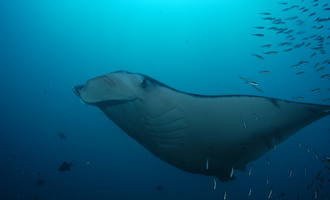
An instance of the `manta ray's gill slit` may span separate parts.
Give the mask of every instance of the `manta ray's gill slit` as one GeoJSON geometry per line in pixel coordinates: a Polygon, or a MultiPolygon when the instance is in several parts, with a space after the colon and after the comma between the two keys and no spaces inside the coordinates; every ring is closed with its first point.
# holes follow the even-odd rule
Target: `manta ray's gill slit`
{"type": "Polygon", "coordinates": [[[175,115],[170,116],[166,116],[166,118],[164,119],[143,119],[143,120],[145,123],[145,127],[150,131],[154,133],[165,133],[172,132],[187,128],[188,126],[185,120],[184,121],[184,116],[180,115],[180,113],[177,115],[176,113],[172,113],[175,115]]]}
{"type": "Polygon", "coordinates": [[[145,126],[152,135],[157,136],[157,135],[162,137],[161,133],[162,134],[167,134],[163,136],[165,137],[163,138],[170,136],[169,133],[180,136],[185,133],[184,132],[184,128],[185,130],[188,126],[185,120],[185,116],[182,112],[177,109],[171,109],[171,112],[166,112],[167,114],[161,116],[163,117],[151,118],[144,118],[145,126]]]}
{"type": "Polygon", "coordinates": [[[172,108],[171,108],[165,112],[164,112],[161,114],[157,116],[145,118],[146,119],[155,119],[159,118],[172,111],[177,108],[177,104],[172,108]]]}
{"type": "Polygon", "coordinates": [[[144,121],[146,122],[146,126],[150,127],[163,126],[164,126],[174,123],[179,120],[183,119],[185,116],[180,116],[182,117],[174,118],[172,120],[165,123],[159,124],[155,123],[157,121],[153,121],[152,118],[148,118],[147,121],[145,118],[144,121]],[[155,124],[151,124],[154,122],[155,124]]]}
{"type": "Polygon", "coordinates": [[[179,108],[178,110],[177,104],[176,106],[168,110],[162,114],[158,116],[154,117],[143,117],[145,118],[141,119],[145,121],[146,128],[147,127],[150,129],[158,129],[162,131],[165,129],[167,129],[174,130],[179,128],[186,127],[187,125],[184,121],[185,115],[179,108]]]}

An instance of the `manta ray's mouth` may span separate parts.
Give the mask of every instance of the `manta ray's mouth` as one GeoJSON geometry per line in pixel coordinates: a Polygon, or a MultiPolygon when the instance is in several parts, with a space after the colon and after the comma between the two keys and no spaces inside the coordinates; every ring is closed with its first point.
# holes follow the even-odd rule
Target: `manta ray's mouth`
{"type": "Polygon", "coordinates": [[[83,104],[88,105],[92,105],[100,107],[105,107],[114,106],[120,104],[127,103],[135,100],[137,99],[121,100],[110,100],[94,102],[93,103],[84,101],[81,97],[81,90],[86,86],[84,85],[80,85],[72,87],[73,92],[75,93],[81,102],[83,104]]]}

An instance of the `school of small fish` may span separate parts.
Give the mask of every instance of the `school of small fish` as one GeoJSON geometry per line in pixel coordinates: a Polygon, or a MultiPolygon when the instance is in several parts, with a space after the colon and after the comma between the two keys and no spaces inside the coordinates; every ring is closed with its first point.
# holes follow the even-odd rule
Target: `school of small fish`
{"type": "MultiPolygon", "coordinates": [[[[303,57],[310,60],[298,60],[296,64],[293,64],[289,67],[298,69],[300,71],[294,71],[294,74],[304,77],[306,73],[310,73],[306,67],[313,63],[313,69],[316,73],[318,78],[330,80],[330,75],[329,71],[330,59],[320,60],[319,55],[326,55],[330,47],[330,36],[329,32],[330,28],[330,5],[326,1],[316,0],[302,0],[300,5],[289,2],[278,2],[284,8],[281,10],[281,14],[291,16],[280,18],[269,12],[264,12],[260,13],[262,21],[269,23],[269,26],[254,26],[253,28],[256,32],[251,33],[252,37],[258,37],[264,40],[269,36],[275,42],[274,38],[284,38],[285,41],[277,43],[268,43],[261,46],[261,52],[250,54],[260,60],[264,60],[271,56],[276,56],[276,55],[294,51],[303,48],[305,52],[310,52],[310,57],[303,57]],[[295,26],[297,30],[291,29],[295,26]],[[309,20],[302,20],[307,17],[309,20]],[[311,34],[308,32],[314,32],[311,34]]],[[[254,88],[258,93],[263,93],[256,81],[252,81],[248,78],[239,77],[254,88]]],[[[316,88],[311,90],[313,92],[319,92],[323,91],[322,88],[316,88]]],[[[296,100],[303,100],[303,97],[300,96],[292,98],[296,100]]],[[[267,70],[259,72],[265,74],[271,74],[271,72],[267,70]]],[[[323,99],[323,101],[328,102],[330,101],[329,99],[323,99]]]]}
{"type": "MultiPolygon", "coordinates": [[[[274,32],[269,34],[285,38],[286,41],[272,44],[268,43],[261,46],[261,52],[250,54],[262,62],[270,56],[276,56],[280,54],[286,54],[302,47],[306,52],[310,52],[309,56],[301,58],[287,67],[297,70],[293,72],[298,76],[304,77],[306,73],[311,73],[306,68],[312,69],[318,77],[317,78],[322,80],[326,79],[330,80],[330,75],[329,71],[330,65],[330,58],[325,60],[320,60],[320,55],[326,55],[330,45],[330,3],[324,3],[327,1],[315,0],[306,1],[301,0],[302,5],[291,5],[291,2],[280,2],[279,4],[284,6],[281,12],[289,13],[294,10],[300,12],[300,14],[282,19],[272,15],[272,13],[266,12],[260,13],[262,20],[269,22],[270,27],[260,26],[253,26],[255,32],[250,34],[254,37],[258,37],[263,40],[267,38],[268,32],[274,32]],[[313,25],[307,23],[310,23],[301,19],[307,17],[313,20],[313,25]],[[300,29],[298,31],[291,29],[292,24],[300,29]],[[312,30],[313,34],[309,34],[308,30],[312,30]],[[306,4],[310,5],[307,8],[306,4]]],[[[315,175],[313,179],[307,186],[307,190],[313,190],[313,196],[307,198],[297,191],[297,200],[304,199],[330,199],[330,190],[323,185],[324,182],[330,182],[329,173],[330,175],[330,156],[319,156],[316,150],[313,149],[316,160],[320,161],[328,172],[321,171],[315,175]]],[[[276,191],[278,197],[274,198],[273,191],[277,189],[271,185],[267,174],[266,179],[266,184],[271,186],[265,199],[283,199],[286,193],[281,191],[276,191]]],[[[309,170],[305,163],[301,168],[303,169],[303,174],[297,174],[302,170],[296,170],[291,167],[287,176],[290,178],[296,178],[304,175],[313,170],[309,170]]],[[[239,78],[252,87],[259,93],[264,93],[259,87],[259,83],[249,78],[239,76],[239,78]]],[[[329,84],[327,89],[320,87],[314,88],[309,91],[316,93],[330,91],[329,84]]],[[[253,195],[251,186],[248,186],[247,199],[253,195]]],[[[270,75],[273,73],[268,70],[261,70],[260,74],[270,75]]],[[[244,128],[249,128],[242,115],[240,117],[244,128]]],[[[230,196],[224,188],[223,200],[230,196]]],[[[303,100],[303,96],[295,96],[291,98],[297,100],[303,100]]],[[[275,140],[273,140],[273,147],[275,152],[277,149],[277,145],[275,140]]],[[[251,163],[247,175],[251,177],[252,169],[251,163]]],[[[266,156],[267,166],[271,165],[270,158],[266,156]]],[[[308,145],[306,142],[306,153],[311,153],[308,145]]],[[[298,138],[298,150],[303,146],[298,138]]],[[[233,178],[234,168],[232,168],[229,176],[233,178]]],[[[259,123],[260,120],[257,115],[253,112],[256,119],[259,123]]],[[[324,102],[330,102],[330,98],[323,99],[324,102]]],[[[214,178],[214,190],[216,183],[214,178]]]]}

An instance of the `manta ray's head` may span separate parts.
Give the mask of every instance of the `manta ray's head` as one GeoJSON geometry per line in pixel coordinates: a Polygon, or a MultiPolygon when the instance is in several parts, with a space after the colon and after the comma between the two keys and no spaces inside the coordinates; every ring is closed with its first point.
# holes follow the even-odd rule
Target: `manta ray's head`
{"type": "Polygon", "coordinates": [[[125,71],[117,71],[88,80],[86,84],[73,87],[73,90],[83,103],[95,105],[104,102],[108,102],[121,103],[138,99],[144,98],[150,90],[152,86],[156,85],[153,79],[145,75],[132,73],[125,71]]]}

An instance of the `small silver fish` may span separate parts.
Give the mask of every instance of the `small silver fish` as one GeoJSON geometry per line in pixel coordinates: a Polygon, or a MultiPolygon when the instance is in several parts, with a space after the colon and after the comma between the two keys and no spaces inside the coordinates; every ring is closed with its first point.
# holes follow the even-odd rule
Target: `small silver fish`
{"type": "Polygon", "coordinates": [[[271,72],[269,71],[261,71],[258,73],[271,74],[271,72]]]}
{"type": "Polygon", "coordinates": [[[320,63],[316,63],[314,67],[314,69],[318,66],[319,66],[320,63]]]}
{"type": "Polygon", "coordinates": [[[314,194],[314,199],[318,198],[317,197],[317,189],[314,194]]]}
{"type": "Polygon", "coordinates": [[[251,81],[247,81],[245,82],[251,85],[255,86],[260,85],[256,82],[251,81]]]}
{"type": "Polygon", "coordinates": [[[302,44],[298,44],[293,47],[295,48],[299,48],[304,45],[304,43],[302,44]]]}
{"type": "Polygon", "coordinates": [[[309,64],[309,61],[303,61],[303,60],[298,63],[300,64],[304,64],[305,65],[309,64]]]}
{"type": "Polygon", "coordinates": [[[213,181],[213,188],[215,191],[216,187],[216,180],[214,176],[213,181]]]}
{"type": "MultiPolygon", "coordinates": [[[[318,184],[319,188],[323,189],[323,187],[319,182],[318,184]]],[[[323,197],[323,199],[324,199],[324,198],[323,197]]]]}
{"type": "Polygon", "coordinates": [[[318,89],[313,89],[312,92],[320,92],[321,90],[321,88],[316,88],[318,89]]]}
{"type": "Polygon", "coordinates": [[[303,13],[308,11],[310,9],[305,9],[301,12],[303,13]]]}
{"type": "Polygon", "coordinates": [[[330,76],[330,74],[324,74],[326,75],[322,75],[321,78],[329,78],[330,76]]]}
{"type": "Polygon", "coordinates": [[[275,152],[276,151],[276,147],[277,149],[275,142],[275,140],[273,138],[272,140],[275,152]]]}
{"type": "Polygon", "coordinates": [[[263,60],[265,59],[261,56],[256,54],[252,54],[252,56],[256,56],[258,58],[262,60],[263,60]]]}
{"type": "Polygon", "coordinates": [[[261,19],[265,20],[275,20],[277,18],[269,17],[266,17],[261,19]]]}
{"type": "Polygon", "coordinates": [[[267,161],[267,163],[270,167],[271,164],[270,161],[268,157],[266,157],[267,161]]]}
{"type": "Polygon", "coordinates": [[[244,120],[240,114],[240,117],[245,129],[247,128],[247,126],[244,120]]]}
{"type": "Polygon", "coordinates": [[[253,86],[259,93],[263,93],[263,91],[253,85],[250,86],[253,86]]]}
{"type": "Polygon", "coordinates": [[[263,48],[269,48],[273,46],[270,44],[261,46],[263,48]]]}
{"type": "Polygon", "coordinates": [[[293,97],[292,99],[303,100],[303,98],[298,96],[297,97],[293,97]]]}
{"type": "Polygon", "coordinates": [[[223,200],[226,200],[226,190],[225,188],[224,193],[223,200]]]}
{"type": "Polygon", "coordinates": [[[231,169],[230,178],[234,177],[233,176],[234,171],[233,166],[231,169]]]}
{"type": "Polygon", "coordinates": [[[255,118],[258,122],[260,121],[259,117],[254,113],[256,112],[253,112],[253,114],[255,118]]]}
{"type": "Polygon", "coordinates": [[[267,175],[266,180],[266,184],[268,185],[269,184],[269,180],[267,175]]]}
{"type": "Polygon", "coordinates": [[[322,71],[326,68],[324,67],[322,67],[316,70],[317,71],[322,71]]]}
{"type": "Polygon", "coordinates": [[[288,45],[289,46],[294,45],[292,43],[288,42],[283,42],[285,43],[281,43],[277,46],[283,46],[288,45]]]}
{"type": "Polygon", "coordinates": [[[206,164],[206,168],[208,171],[209,167],[209,158],[207,156],[206,164]]]}
{"type": "Polygon", "coordinates": [[[316,159],[319,159],[318,155],[315,149],[314,150],[316,159]]]}
{"type": "Polygon", "coordinates": [[[251,34],[258,37],[264,37],[264,34],[251,34]]]}
{"type": "Polygon", "coordinates": [[[325,60],[322,64],[330,63],[330,60],[325,60]]]}
{"type": "Polygon", "coordinates": [[[292,168],[291,168],[289,173],[289,177],[293,176],[292,175],[292,168]]]}
{"type": "Polygon", "coordinates": [[[249,187],[249,191],[248,196],[251,196],[252,191],[250,185],[249,187]]]}
{"type": "Polygon", "coordinates": [[[310,152],[307,142],[306,145],[306,151],[309,153],[310,152]]]}
{"type": "Polygon", "coordinates": [[[239,78],[245,81],[250,81],[250,78],[244,78],[239,76],[239,78]]]}
{"type": "Polygon", "coordinates": [[[284,50],[284,52],[288,52],[293,50],[293,48],[289,48],[289,49],[284,50]]]}
{"type": "Polygon", "coordinates": [[[277,51],[272,51],[274,52],[264,52],[264,54],[269,55],[274,55],[278,53],[277,51]]]}
{"type": "Polygon", "coordinates": [[[302,72],[295,73],[298,75],[302,75],[306,73],[302,71],[302,72]]]}
{"type": "Polygon", "coordinates": [[[251,165],[249,171],[248,175],[251,176],[252,172],[252,167],[251,165]]]}
{"type": "Polygon", "coordinates": [[[268,199],[270,199],[272,194],[272,185],[268,194],[268,199]]]}
{"type": "Polygon", "coordinates": [[[301,66],[298,64],[294,64],[296,65],[292,65],[291,68],[297,68],[301,66]]]}

